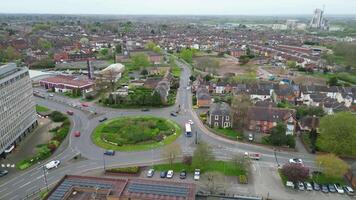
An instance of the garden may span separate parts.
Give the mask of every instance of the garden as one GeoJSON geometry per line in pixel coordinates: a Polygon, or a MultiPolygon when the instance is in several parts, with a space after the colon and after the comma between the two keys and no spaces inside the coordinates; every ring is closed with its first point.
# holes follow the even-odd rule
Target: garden
{"type": "Polygon", "coordinates": [[[111,120],[104,123],[98,126],[94,131],[92,135],[92,139],[95,144],[105,149],[117,150],[122,151],[130,151],[145,150],[154,148],[168,144],[173,142],[181,133],[181,129],[179,125],[172,121],[166,119],[149,116],[134,116],[132,117],[122,117],[111,120]]]}
{"type": "Polygon", "coordinates": [[[70,122],[67,116],[57,111],[53,111],[49,116],[52,121],[55,122],[61,122],[62,124],[54,129],[50,130],[53,136],[51,140],[50,140],[45,144],[41,144],[37,146],[36,152],[34,156],[27,158],[16,163],[16,167],[21,170],[27,169],[33,165],[50,157],[60,145],[66,137],[68,135],[70,128],[70,122]]]}

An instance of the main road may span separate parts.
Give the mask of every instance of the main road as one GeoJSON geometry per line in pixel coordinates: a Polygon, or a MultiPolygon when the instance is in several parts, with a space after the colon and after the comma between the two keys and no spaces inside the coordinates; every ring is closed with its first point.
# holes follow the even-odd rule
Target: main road
{"type": "MultiPolygon", "coordinates": [[[[262,160],[258,161],[260,166],[271,167],[288,162],[288,158],[297,157],[302,158],[307,166],[313,167],[314,156],[310,155],[305,155],[295,152],[277,152],[272,149],[251,144],[238,142],[219,137],[208,130],[199,119],[197,115],[192,108],[192,94],[189,87],[189,78],[191,73],[189,67],[184,63],[177,61],[182,70],[180,81],[180,86],[177,93],[176,104],[170,107],[152,109],[148,112],[143,112],[137,109],[114,109],[92,105],[89,107],[84,107],[72,106],[80,104],[75,100],[58,96],[44,99],[40,98],[36,98],[36,103],[48,107],[53,110],[61,111],[72,110],[75,114],[71,116],[72,126],[68,139],[68,147],[59,152],[51,158],[51,160],[58,159],[62,163],[60,167],[46,172],[43,171],[42,163],[35,166],[26,171],[10,174],[0,180],[0,199],[12,200],[13,199],[23,199],[28,195],[45,187],[45,180],[44,172],[46,174],[48,185],[53,185],[62,177],[66,174],[81,174],[86,171],[94,170],[106,167],[119,166],[142,165],[151,165],[165,160],[162,156],[162,148],[158,148],[146,151],[126,152],[119,152],[114,156],[103,156],[104,149],[98,147],[92,142],[91,137],[92,132],[99,123],[99,119],[103,117],[110,119],[122,116],[139,115],[152,115],[173,120],[183,126],[188,120],[193,120],[194,124],[192,128],[193,132],[197,132],[198,137],[198,141],[204,141],[210,145],[216,158],[222,160],[226,160],[230,159],[232,155],[241,154],[245,152],[258,152],[263,155],[262,160]],[[180,106],[180,111],[177,117],[170,116],[171,111],[176,111],[180,106]],[[80,131],[82,135],[78,138],[74,137],[73,131],[80,131]],[[72,159],[79,155],[80,159],[72,159]]],[[[182,134],[176,141],[181,147],[184,154],[192,154],[195,147],[194,137],[188,138],[182,134]]]]}

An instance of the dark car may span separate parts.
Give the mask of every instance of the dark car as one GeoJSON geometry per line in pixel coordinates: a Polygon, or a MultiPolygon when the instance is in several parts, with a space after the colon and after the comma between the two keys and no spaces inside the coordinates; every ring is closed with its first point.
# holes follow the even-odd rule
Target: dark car
{"type": "Polygon", "coordinates": [[[328,186],[329,192],[334,193],[336,193],[336,190],[333,184],[328,184],[328,186]]]}
{"type": "Polygon", "coordinates": [[[6,170],[0,170],[0,177],[2,177],[8,174],[8,171],[6,170]]]}
{"type": "Polygon", "coordinates": [[[178,115],[176,113],[172,112],[171,111],[170,115],[176,117],[178,115]]]}
{"type": "Polygon", "coordinates": [[[107,150],[103,153],[106,155],[112,156],[115,155],[115,151],[113,150],[107,150]]]}
{"type": "Polygon", "coordinates": [[[160,178],[165,178],[167,175],[167,171],[162,171],[160,174],[160,178]]]}
{"type": "Polygon", "coordinates": [[[316,191],[320,191],[321,187],[320,189],[320,185],[314,182],[313,185],[313,189],[316,191]]]}
{"type": "Polygon", "coordinates": [[[187,174],[186,170],[182,170],[180,173],[180,179],[185,179],[187,175],[187,174]]]}
{"type": "Polygon", "coordinates": [[[144,112],[150,111],[151,110],[147,108],[143,108],[143,109],[140,110],[144,112]]]}
{"type": "Polygon", "coordinates": [[[99,119],[99,122],[103,122],[107,120],[107,117],[103,117],[105,118],[99,119]]]}
{"type": "Polygon", "coordinates": [[[329,191],[328,187],[326,187],[328,186],[324,184],[322,185],[321,186],[321,191],[325,193],[328,193],[329,191]]]}

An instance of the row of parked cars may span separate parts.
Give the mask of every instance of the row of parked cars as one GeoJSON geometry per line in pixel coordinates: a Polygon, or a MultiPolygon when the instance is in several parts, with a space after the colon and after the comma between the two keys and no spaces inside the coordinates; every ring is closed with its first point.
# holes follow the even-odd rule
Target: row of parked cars
{"type": "MultiPolygon", "coordinates": [[[[166,171],[161,171],[160,174],[160,178],[166,178],[170,179],[173,178],[174,174],[174,172],[173,170],[170,170],[166,171]]],[[[179,174],[179,178],[182,179],[186,179],[187,175],[187,171],[185,170],[181,170],[179,174]]],[[[200,178],[200,169],[195,169],[194,176],[194,180],[199,180],[200,178]]],[[[149,169],[147,173],[147,177],[150,178],[152,178],[154,176],[155,170],[153,169],[149,169]]]]}
{"type": "Polygon", "coordinates": [[[351,196],[354,196],[354,190],[349,186],[342,186],[339,184],[318,184],[314,182],[313,183],[305,182],[300,182],[296,183],[296,184],[290,181],[287,181],[286,186],[289,187],[300,190],[301,191],[321,191],[325,193],[334,193],[345,194],[345,193],[351,196]]]}

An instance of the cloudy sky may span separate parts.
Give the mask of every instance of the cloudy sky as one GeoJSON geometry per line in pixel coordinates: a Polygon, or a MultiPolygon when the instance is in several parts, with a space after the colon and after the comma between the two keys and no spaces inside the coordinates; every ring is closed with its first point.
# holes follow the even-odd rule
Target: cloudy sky
{"type": "Polygon", "coordinates": [[[298,14],[311,14],[314,8],[321,8],[325,5],[326,14],[356,14],[356,0],[0,0],[0,13],[40,13],[63,14],[147,14],[196,15],[275,15],[298,14]]]}

